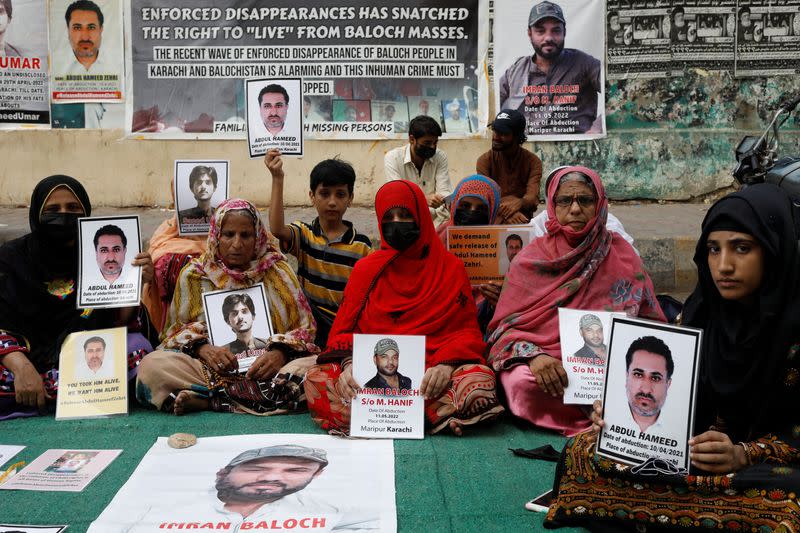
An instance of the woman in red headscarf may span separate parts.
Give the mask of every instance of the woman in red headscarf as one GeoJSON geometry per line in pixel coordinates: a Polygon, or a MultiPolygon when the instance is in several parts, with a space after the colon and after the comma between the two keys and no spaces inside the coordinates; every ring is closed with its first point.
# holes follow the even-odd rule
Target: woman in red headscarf
{"type": "Polygon", "coordinates": [[[494,372],[483,364],[485,345],[476,319],[477,313],[467,275],[462,262],[446,250],[437,235],[422,190],[411,182],[397,179],[382,186],[376,197],[376,210],[381,230],[381,249],[359,261],[354,268],[344,292],[344,298],[329,336],[327,348],[307,374],[305,384],[308,403],[314,421],[327,430],[348,433],[350,423],[350,402],[359,387],[352,375],[353,334],[425,335],[426,339],[426,370],[419,390],[425,398],[426,420],[432,434],[448,426],[455,434],[461,434],[461,427],[495,417],[504,410],[497,401],[494,372]]]}

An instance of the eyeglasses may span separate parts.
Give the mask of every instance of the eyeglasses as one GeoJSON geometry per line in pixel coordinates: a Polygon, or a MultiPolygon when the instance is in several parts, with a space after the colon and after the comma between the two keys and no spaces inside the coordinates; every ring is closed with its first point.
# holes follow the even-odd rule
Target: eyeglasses
{"type": "Polygon", "coordinates": [[[590,195],[575,195],[569,196],[564,195],[560,196],[556,196],[554,200],[557,207],[570,207],[576,200],[581,208],[589,208],[595,205],[596,200],[594,196],[590,195]]]}

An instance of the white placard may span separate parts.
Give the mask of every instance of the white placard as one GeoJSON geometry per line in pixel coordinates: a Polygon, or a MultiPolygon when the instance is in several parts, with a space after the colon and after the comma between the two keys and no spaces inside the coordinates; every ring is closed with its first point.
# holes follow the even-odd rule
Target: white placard
{"type": "Polygon", "coordinates": [[[210,219],[217,207],[228,198],[229,184],[229,160],[176,160],[174,177],[175,207],[179,223],[178,228],[180,235],[208,235],[210,219]]]}
{"type": "Polygon", "coordinates": [[[46,451],[13,477],[0,486],[4,490],[58,491],[67,492],[80,492],[112,462],[123,450],[83,450],[52,449],[46,451]]]}
{"type": "Polygon", "coordinates": [[[3,466],[7,462],[13,457],[25,448],[25,446],[17,445],[0,445],[0,466],[3,466]]]}
{"type": "Polygon", "coordinates": [[[245,81],[247,109],[247,129],[250,158],[264,156],[269,149],[278,148],[283,155],[303,156],[303,98],[301,78],[284,78],[282,79],[254,79],[245,81]]]}

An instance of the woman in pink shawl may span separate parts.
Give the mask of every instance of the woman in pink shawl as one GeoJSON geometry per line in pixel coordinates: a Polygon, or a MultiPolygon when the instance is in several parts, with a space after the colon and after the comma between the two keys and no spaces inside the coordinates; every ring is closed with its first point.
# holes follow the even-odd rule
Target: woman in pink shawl
{"type": "Polygon", "coordinates": [[[572,436],[590,427],[589,410],[563,403],[563,390],[568,381],[562,365],[558,319],[558,307],[624,312],[628,315],[666,321],[656,300],[652,283],[637,253],[624,239],[606,229],[608,202],[599,175],[585,166],[562,167],[553,177],[546,192],[548,213],[547,234],[535,240],[517,255],[509,271],[493,318],[489,326],[491,350],[488,361],[498,374],[512,413],[538,426],[572,436]]]}

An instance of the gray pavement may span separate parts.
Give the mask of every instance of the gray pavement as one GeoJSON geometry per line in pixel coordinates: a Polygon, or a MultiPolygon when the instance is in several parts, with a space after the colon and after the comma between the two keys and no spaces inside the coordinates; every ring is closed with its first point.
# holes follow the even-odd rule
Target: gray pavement
{"type": "MultiPolygon", "coordinates": [[[[703,203],[679,203],[661,204],[628,202],[612,205],[610,211],[621,220],[625,228],[632,236],[659,293],[670,293],[682,299],[692,288],[697,280],[692,257],[701,222],[710,205],[703,203]]],[[[123,215],[139,215],[145,246],[158,225],[164,220],[174,215],[174,210],[146,207],[124,208],[97,207],[93,212],[94,216],[123,215]]],[[[27,207],[0,207],[0,244],[29,232],[27,207]]],[[[374,211],[371,207],[357,206],[349,209],[346,218],[354,223],[359,230],[377,242],[378,232],[374,211]]],[[[312,207],[291,207],[286,209],[285,220],[312,220],[316,214],[312,207]]],[[[262,213],[266,218],[267,212],[263,208],[262,213]]]]}

